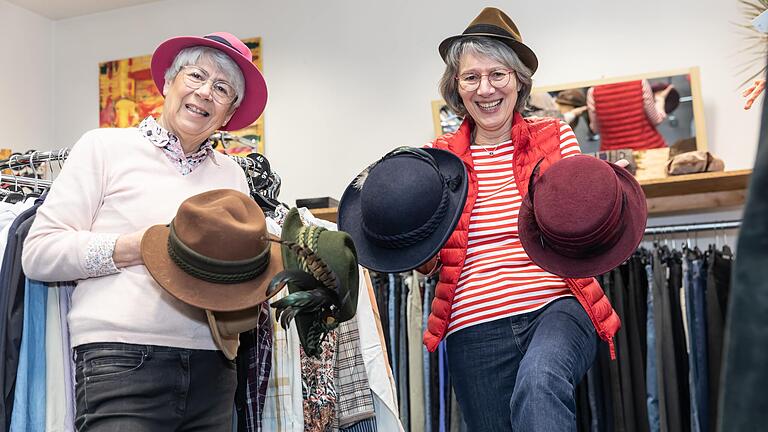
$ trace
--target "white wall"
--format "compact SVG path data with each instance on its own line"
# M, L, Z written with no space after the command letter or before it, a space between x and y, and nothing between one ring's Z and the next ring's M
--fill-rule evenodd
M461 32L482 7L479 3L452 4L431 0L416 1L394 0L375 2L344 0L320 2L305 0L260 1L254 0L169 0L55 23L54 131L55 147L69 146L86 130L98 126L97 63L103 61L151 53L156 45L167 37L227 30L241 37L263 37L264 71L270 92L266 115L266 155L284 181L281 199L291 205L297 197L326 196L340 197L347 183L368 163L395 146L423 144L433 136L430 101L438 97L437 82L444 68L436 47L443 38ZM760 109L744 112L737 85L746 77L736 75L743 57L735 53L747 43L733 23L741 19L737 0L647 0L644 4L622 0L608 2L599 0L522 2L508 0L495 3L510 14L541 61L535 79L538 86L694 66L700 67L710 149L725 159L727 169L751 168L755 153Z
M2 133L0 140L0 148L10 148L16 151L31 149L46 149L52 147L53 114L54 112L53 99L53 21L9 3L4 0L0 0L0 50L2 57L0 64L0 129Z

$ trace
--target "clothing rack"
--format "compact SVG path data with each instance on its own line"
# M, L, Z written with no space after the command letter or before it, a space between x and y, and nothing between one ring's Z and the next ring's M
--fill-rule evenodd
M35 189L44 188L50 188L52 181L39 179L30 177L26 177L13 175L8 175L4 174L0 176L0 182L11 185L22 186L30 187Z
M67 157L70 151L70 148L64 148L52 151L36 151L29 154L20 155L16 154L12 155L9 159L0 161L0 170L9 169L14 170L27 167L31 167L34 168L42 163L54 161L64 161Z
M741 223L738 219L733 221L725 221L705 223L683 224L664 226L659 226L646 228L644 235L668 234L673 233L683 233L695 231L734 229L740 228Z
M260 193L269 198L276 199L280 191L281 181L280 177L269 169L269 164L263 156L256 154L254 158L229 155L226 155L236 162L245 172L249 179L249 183ZM9 159L0 161L0 171L8 169L12 171L29 167L33 169L44 163L55 161L64 162L70 153L69 147L51 151L36 151L25 155L14 154ZM2 182L34 187L49 187L51 183L26 177L3 175ZM252 179L261 179L255 183Z

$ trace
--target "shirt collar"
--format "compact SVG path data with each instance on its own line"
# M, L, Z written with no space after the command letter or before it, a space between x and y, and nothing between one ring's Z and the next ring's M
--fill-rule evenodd
M142 121L138 127L139 131L154 145L161 148L175 148L182 149L181 143L176 135L166 130L158 123L154 117L148 116ZM213 145L210 139L207 139L198 150L186 157L192 157L211 156L215 162Z

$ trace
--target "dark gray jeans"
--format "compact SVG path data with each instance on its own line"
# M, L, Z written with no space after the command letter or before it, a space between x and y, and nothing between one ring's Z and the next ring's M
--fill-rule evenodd
M226 359L220 351L183 349L179 348L117 343L95 343L82 345L75 348L76 381L76 415L75 424L78 431L140 432L171 431L231 431L234 395L237 384L235 363Z

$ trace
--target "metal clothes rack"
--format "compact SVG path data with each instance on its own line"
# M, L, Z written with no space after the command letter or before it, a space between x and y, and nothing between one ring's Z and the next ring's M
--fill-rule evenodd
M281 182L279 175L269 169L269 164L263 156L256 154L254 158L226 155L233 160L242 168L249 180L249 185L253 186L256 191L269 198L276 200L280 190ZM70 148L63 148L58 150L33 152L28 154L19 155L19 154L12 155L9 159L0 161L0 171L7 169L13 171L25 168L36 168L42 163L58 161L63 164L70 152ZM5 174L0 179L5 183L34 187L50 187L51 181L43 180L27 177Z
M650 227L646 229L644 235L670 234L673 233L684 233L697 231L716 230L733 229L740 228L741 224L741 220L736 220L732 221L725 221L704 223L684 224Z

